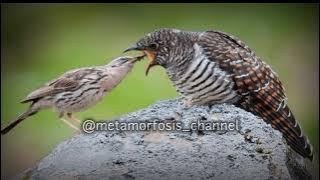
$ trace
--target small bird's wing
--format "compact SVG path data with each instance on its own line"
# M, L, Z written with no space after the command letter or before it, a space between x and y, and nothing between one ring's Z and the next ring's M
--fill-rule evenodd
M35 90L26 96L21 102L22 103L24 103L36 100L37 99L56 94L60 92L62 92L72 88L77 87L78 83L77 81L71 78L65 77L60 77L60 78L56 80L53 84L49 85L45 85Z
M80 69L72 70L65 73L56 79L53 80L49 82L43 86L35 90L26 96L21 102L22 103L33 101L46 96L54 95L60 92L67 91L71 90L78 87L82 78L87 75L92 73L97 70L93 68L82 68Z
M203 48L204 52L208 58L218 64L220 68L228 73L235 83L235 89L240 94L242 98L237 105L250 112L263 118L266 123L271 123L272 127L281 131L291 147L301 155L312 159L312 149L306 137L302 134L301 129L287 105L287 98L283 87L275 72L257 56L255 54L251 49L238 39L225 33L217 31L208 31L201 34L199 40L198 44Z

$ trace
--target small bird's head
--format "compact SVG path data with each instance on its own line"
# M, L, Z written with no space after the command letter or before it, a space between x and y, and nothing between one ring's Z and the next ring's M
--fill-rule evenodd
M162 29L156 30L148 34L144 37L139 40L136 44L131 47L126 49L124 52L127 52L133 50L137 50L142 51L149 54L151 60L146 70L146 76L151 67L156 65L160 65L166 68L170 63L178 61L182 59L184 54L187 52L190 45L192 50L191 40L186 36L186 32L181 31L176 29Z
M109 67L114 68L120 67L131 66L136 62L142 59L147 55L144 54L142 55L133 57L129 56L127 56L119 57L111 61L108 65Z

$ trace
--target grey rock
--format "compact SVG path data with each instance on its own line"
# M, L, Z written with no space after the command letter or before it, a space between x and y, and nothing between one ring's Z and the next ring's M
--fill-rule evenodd
M105 131L96 131L90 134L80 134L60 144L47 156L40 161L36 166L25 171L22 176L34 179L117 179L121 180L142 179L270 179L311 179L311 174L307 166L308 162L291 150L285 143L280 132L276 131L257 117L232 105L224 104L215 105L211 107L195 106L184 110L179 99L157 102L149 107L114 119L110 122L126 123L133 122L161 122L181 124L184 130L166 131ZM199 121L204 122L227 122L236 126L235 130L201 130L191 129L189 123Z

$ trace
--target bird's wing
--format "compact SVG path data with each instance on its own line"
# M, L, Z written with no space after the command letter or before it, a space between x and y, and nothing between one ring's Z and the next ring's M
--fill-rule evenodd
M96 70L93 68L82 68L80 69L72 70L65 73L59 77L47 83L43 86L35 90L26 96L20 103L24 103L36 100L43 97L48 96L54 95L60 92L73 90L79 86L80 82L83 78L85 76L94 72Z
M204 52L209 59L217 63L221 69L228 72L235 83L235 89L240 94L242 98L237 105L263 118L264 122L271 123L272 127L281 131L289 144L292 148L305 157L309 157L312 156L312 150L306 137L302 134L301 129L287 105L287 98L283 87L275 72L271 68L271 67L263 62L260 58L256 56L254 52L240 40L232 36L222 32L216 31L207 31L200 36L198 44L203 48Z
M272 110L276 110L278 106L277 105L281 103L282 99L286 99L286 94L285 96L284 90L278 78L276 73L272 71L271 67L263 62L260 58L256 56L252 50L241 41L234 37L225 33L217 31L208 31L200 37L199 43L208 58L218 64L220 68L230 74L235 83L237 92L243 96L247 94L254 95L258 93L258 90L264 89L269 86L273 85L279 88L279 92L275 98L273 103L277 104Z

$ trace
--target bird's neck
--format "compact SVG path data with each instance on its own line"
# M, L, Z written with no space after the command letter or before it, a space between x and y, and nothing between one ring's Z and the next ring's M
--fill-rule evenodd
M167 66L166 70L167 74L171 81L176 81L180 79L181 77L185 72L188 68L192 61L192 60L188 58L177 61L175 62L177 63L173 63L169 66Z
M194 58L194 52L193 48L188 48L188 49L183 51L183 55L177 56L172 57L173 59L167 62L171 63L164 66L164 67L170 79L173 81L179 80L180 77L181 79L181 75L183 75L187 70L191 63L193 62Z
M125 76L131 71L133 66L129 65L131 66L127 65L129 66L124 66L118 67L112 70L115 75L119 77L124 78L124 76Z

